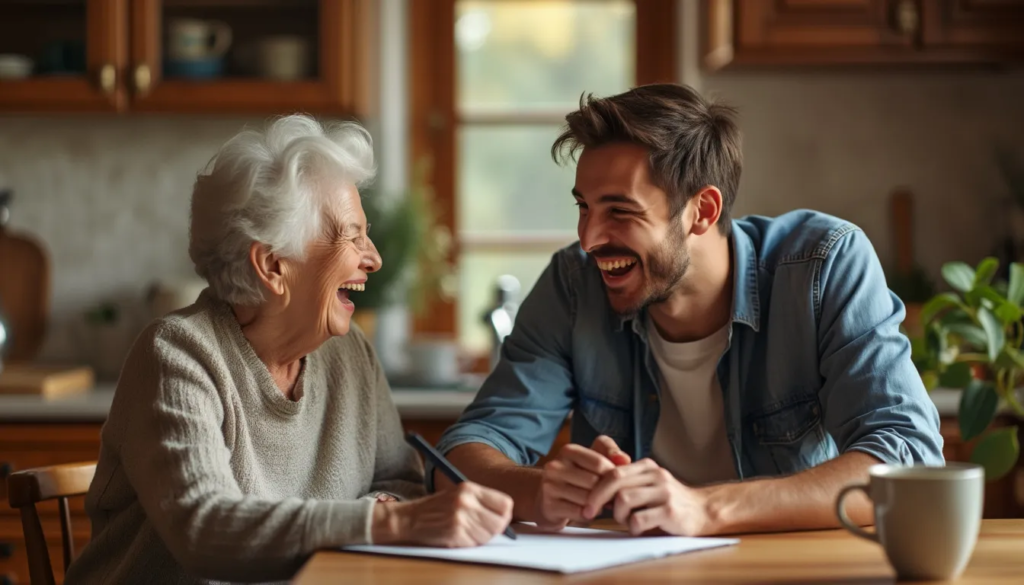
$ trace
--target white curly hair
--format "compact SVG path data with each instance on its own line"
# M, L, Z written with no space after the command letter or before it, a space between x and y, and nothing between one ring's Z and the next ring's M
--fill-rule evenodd
M204 278L218 297L227 302L244 305L259 304L263 299L263 289L248 258L252 242L260 242L282 257L301 260L309 243L322 234L325 197L340 182L362 187L376 176L372 138L366 129L354 121L323 125L307 115L291 115L273 119L263 131L245 129L224 144L197 179L192 193L189 253L197 274Z

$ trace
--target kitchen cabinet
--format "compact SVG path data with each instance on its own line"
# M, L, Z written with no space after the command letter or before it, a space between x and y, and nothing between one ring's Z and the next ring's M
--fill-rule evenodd
M1024 61L1024 0L774 0L704 0L704 66L709 69L742 66L940 64L977 64L994 65Z
M0 423L0 583L29 584L28 562L19 512L7 505L6 476L15 471L39 466L95 460L99 453L101 423L70 423L50 424L44 423L16 424ZM58 583L63 581L63 570L60 520L56 501L39 503L37 507L49 547L51 560ZM90 522L84 512L84 497L69 498L72 532L77 552L88 542L90 535Z
M127 29L124 17L126 0L83 0L64 2L22 0L11 0L0 5L0 73L0 113L11 111L113 111L123 109L126 102L126 88L122 82L127 53ZM13 68L24 58L28 58L29 76L23 79Z
M355 117L367 116L374 101L373 84L376 3L371 0L52 0L43 2L16 0L0 5L0 52L26 54L39 64L28 79L0 79L0 112L79 111L274 114L297 111ZM68 47L85 46L86 64L74 74L50 69L47 52L62 43ZM31 39L54 38L41 46ZM58 20L50 19L51 14L64 15Z

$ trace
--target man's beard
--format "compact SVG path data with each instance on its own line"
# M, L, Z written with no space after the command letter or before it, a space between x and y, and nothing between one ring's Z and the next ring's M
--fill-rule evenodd
M648 257L643 266L647 271L641 292L637 300L622 308L616 308L613 302L613 309L621 316L630 316L638 313L650 305L668 300L684 278L690 265L690 255L686 246L686 237L681 222L674 220L672 228L656 249Z

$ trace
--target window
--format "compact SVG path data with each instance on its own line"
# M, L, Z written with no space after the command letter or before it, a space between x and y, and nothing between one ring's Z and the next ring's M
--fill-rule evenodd
M459 268L459 293L455 304L436 303L430 317L417 325L419 330L454 334L466 351L483 356L489 350L490 336L480 316L491 301L495 282L501 274L513 274L520 281L524 298L555 250L576 240L577 211L570 193L576 169L555 165L549 150L568 112L577 108L582 92L608 96L636 85L675 79L673 29L675 0L416 0L410 4L413 33L411 42L412 130L414 159L428 158L432 164L431 181L443 215L456 236L454 251Z

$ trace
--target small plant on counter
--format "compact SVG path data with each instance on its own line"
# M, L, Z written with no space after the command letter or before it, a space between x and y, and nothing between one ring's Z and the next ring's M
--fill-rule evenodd
M978 438L970 459L985 468L987 481L996 480L1012 470L1019 456L1018 426L1007 426L989 429L1000 407L1007 408L1024 418L1024 410L1017 394L1017 385L1024 370L1022 306L1024 302L1024 264L1011 263L1009 282L992 282L1000 264L992 257L982 260L975 269L962 262L949 262L942 267L942 276L953 290L933 296L921 309L922 336L912 341L913 359L921 374L926 387L930 390L938 386L963 390L957 417L964 442Z
M436 295L444 300L454 297L455 269L449 258L452 241L450 232L440 220L431 189L426 180L427 166L423 162L416 167L411 187L397 201L382 197L371 189L367 190L362 202L367 219L371 227L369 235L382 259L382 268L369 277L366 290L355 297L357 310L376 310L392 304L406 304L419 314L427 307L427 300Z

